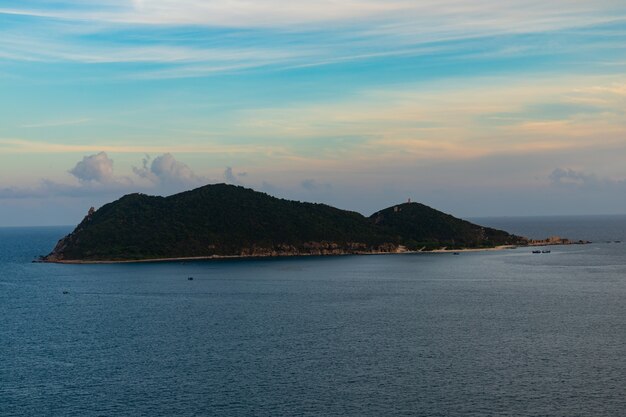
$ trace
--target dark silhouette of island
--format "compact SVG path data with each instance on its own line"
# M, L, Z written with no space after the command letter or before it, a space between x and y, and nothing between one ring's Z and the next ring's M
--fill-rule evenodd
M506 245L521 245L529 243L527 239L502 231L473 224L418 203L404 203L381 210L368 217L355 212L343 210L327 205L286 200L239 186L223 184L214 184L166 197L131 194L89 212L73 232L61 239L50 254L41 258L42 262L111 262L191 258L361 254L427 251L446 248L451 250L489 248Z

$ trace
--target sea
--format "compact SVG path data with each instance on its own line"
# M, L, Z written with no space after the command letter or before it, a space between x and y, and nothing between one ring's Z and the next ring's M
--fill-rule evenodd
M553 246L549 253L533 254L530 248L477 252L257 259L103 265L66 265L31 263L36 256L48 253L59 238L70 231L72 227L0 228L0 416L626 416L626 216L588 216L584 217L487 218L471 220L529 237L542 238L552 235L593 241L587 245Z

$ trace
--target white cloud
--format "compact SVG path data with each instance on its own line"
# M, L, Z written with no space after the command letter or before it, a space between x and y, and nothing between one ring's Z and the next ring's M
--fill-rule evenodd
M110 183L114 180L113 173L113 160L109 158L105 152L100 152L100 153L83 157L69 173L76 177L80 182L89 182L93 181L105 184Z
M133 167L133 172L140 177L147 179L153 183L167 187L175 186L176 187L185 187L201 185L207 182L207 180L195 174L191 168L183 162L176 160L174 156L168 152L151 160L147 155L143 160L143 165L141 168Z

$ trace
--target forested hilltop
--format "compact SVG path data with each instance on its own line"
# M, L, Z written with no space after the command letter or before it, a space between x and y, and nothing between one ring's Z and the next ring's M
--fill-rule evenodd
M41 260L53 262L92 261L118 261L200 257L318 255L347 254L431 250L439 248L485 248L503 245L526 244L526 239L498 230L479 226L417 203L405 203L382 210L368 217L355 212L338 209L324 204L306 203L282 199L239 186L216 183L167 197L130 194L89 213L73 232L60 240L52 252Z

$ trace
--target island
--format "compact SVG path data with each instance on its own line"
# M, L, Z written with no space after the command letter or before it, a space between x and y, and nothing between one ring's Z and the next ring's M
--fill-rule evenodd
M127 195L96 210L92 208L74 231L60 240L49 255L41 257L40 262L79 263L153 261L161 260L316 255L373 254L442 250L481 249L529 244L528 239L499 230L480 226L415 202L407 202L389 207L366 217L359 213L340 209L324 204L286 200L240 186L224 184L213 184L166 197L153 196L137 193Z

